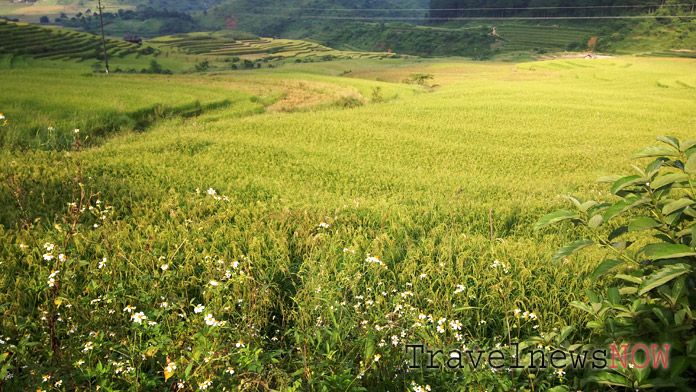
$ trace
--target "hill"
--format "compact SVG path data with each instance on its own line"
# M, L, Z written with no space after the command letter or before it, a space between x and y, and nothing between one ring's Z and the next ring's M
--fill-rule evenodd
M256 2L244 0L229 0L211 8L206 14L197 14L195 18L203 26L210 28L237 28L263 35L305 39L340 49L381 50L388 48L411 54L460 55L478 58L486 58L497 55L512 59L542 55L548 52L593 50L611 53L689 53L684 50L696 50L696 21L693 5L681 5L676 1L664 1L662 6L647 1L629 0L608 3L597 0L586 0L570 3L554 0L543 1L513 0L505 2L444 0L395 2L387 1L334 2L297 0L286 2L271 0ZM597 37L596 44L589 48L588 41ZM498 37L489 37L495 27ZM635 19L605 19L630 17ZM673 18L684 14L686 18Z
M256 37L252 35L231 31L220 31L211 33L199 33L179 34L157 38L148 42L167 48L175 48L189 54L223 57L237 57L247 60L265 59L265 61L274 60L320 58L326 60L356 58L386 58L398 56L396 54L380 52L340 51L315 43L299 40L264 38Z
M342 0L335 1L321 0L296 0L290 1L268 0L259 1L245 0L228 0L209 9L207 13L199 18L203 25L212 28L222 28L229 26L231 22L240 29L268 36L280 35L287 38L307 38L321 29L340 27L344 24L339 20L325 19L335 17L386 17L392 13L387 9L402 8L415 8L423 10L417 12L418 18L426 18L427 0L407 0L403 1L387 0L360 0L356 1ZM366 10L365 13L357 10ZM379 10L375 12L367 10Z
M0 54L8 56L10 62L12 57L27 55L35 58L53 60L104 60L103 46L100 38L94 35L75 31L43 28L38 26L21 23L17 23L0 20ZM147 46L141 46L120 40L106 39L107 54L111 57L122 58L131 55L150 55L154 53L154 49Z

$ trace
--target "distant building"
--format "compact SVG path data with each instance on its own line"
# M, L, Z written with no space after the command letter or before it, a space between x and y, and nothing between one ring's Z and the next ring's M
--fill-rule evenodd
M139 37L135 35L126 35L123 39L128 42L140 45L141 43L142 45L142 38Z

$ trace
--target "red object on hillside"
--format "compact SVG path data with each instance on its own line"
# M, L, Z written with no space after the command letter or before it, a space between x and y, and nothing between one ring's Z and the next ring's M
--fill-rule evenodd
M237 27L237 25L238 25L236 16L233 14L232 13L229 17L225 18L226 28L229 29L233 29Z

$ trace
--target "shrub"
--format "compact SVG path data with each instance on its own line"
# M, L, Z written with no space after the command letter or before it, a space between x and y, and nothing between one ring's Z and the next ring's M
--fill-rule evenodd
M209 61L207 60L205 60L195 65L195 68L197 72L203 72L207 71L210 67Z
M334 106L335 106L343 108L353 108L361 106L363 106L363 102L358 99L355 97L350 97L344 96L334 101Z
M411 74L408 78L403 81L404 83L411 84L417 84L425 86L427 86L427 81L432 79L435 77L431 74Z
M612 256L598 264L591 276L593 280L609 273L612 284L603 296L593 291L587 291L588 303L575 301L571 305L587 313L592 320L586 325L596 332L592 343L596 345L670 344L670 369L630 368L619 367L613 371L586 375L583 382L625 387L644 390L653 387L666 387L686 390L696 380L696 341L693 311L696 306L695 278L696 254L696 139L681 141L672 137L659 137L665 145L648 147L634 155L635 159L649 158L653 159L644 169L634 165L635 175L605 177L599 181L611 184L611 193L619 199L614 202L585 201L571 196L565 197L574 206L573 211L561 210L547 215L537 223L537 229L562 222L574 224L584 233L583 237L561 248L553 257L553 261L559 261L587 247L597 246L605 249Z

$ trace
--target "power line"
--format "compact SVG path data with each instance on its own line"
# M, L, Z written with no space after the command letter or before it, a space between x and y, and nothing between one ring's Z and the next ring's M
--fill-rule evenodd
M571 20L614 19L676 19L680 18L695 19L696 15L667 15L663 16L651 15L617 16L560 16L538 17L378 17L338 16L308 15L280 15L247 13L237 13L236 16L256 16L272 18L299 19L317 19L340 20L350 20L363 21L367 20L378 21L384 20L403 21L421 21L425 19L433 21L483 20Z
M278 11L315 11L338 12L399 12L444 11L495 11L514 10L518 11L531 10L550 10L597 9L626 9L680 7L690 7L694 4L667 4L663 5L659 4L639 5L617 5L595 6L548 6L526 7L478 7L456 8L388 8L368 8L363 9L347 8L313 8L291 7L254 7L254 9L270 9Z

